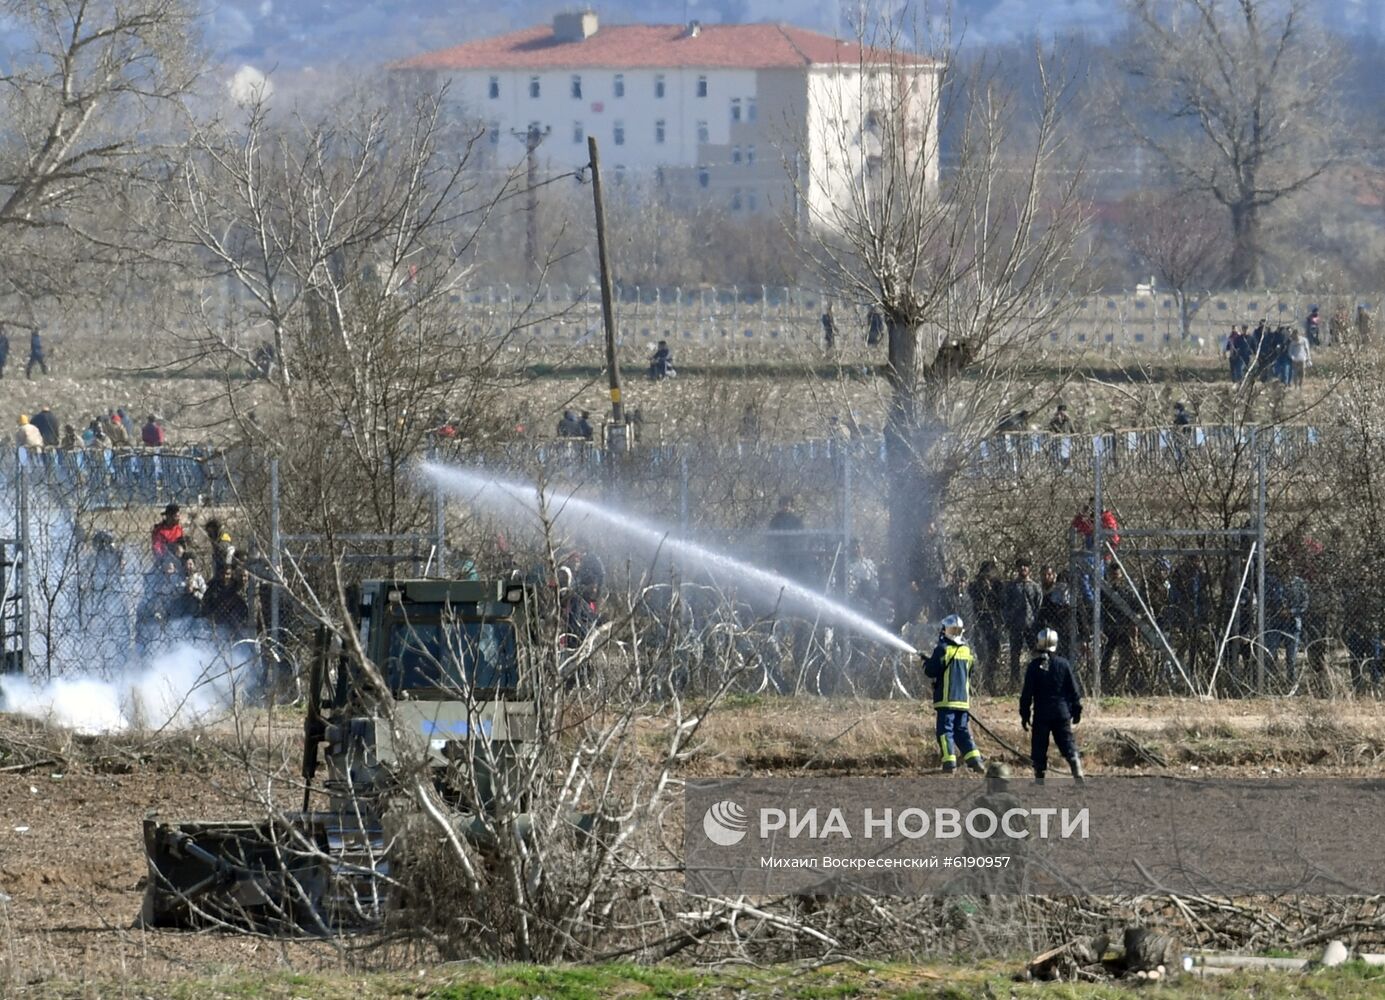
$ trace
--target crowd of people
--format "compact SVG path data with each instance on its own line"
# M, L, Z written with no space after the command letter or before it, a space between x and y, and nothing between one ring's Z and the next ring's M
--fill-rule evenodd
M208 519L201 525L207 541L207 556L200 555L183 527L180 505L168 504L150 531L150 567L145 575L144 593L136 614L136 644L142 649L200 620L209 623L217 637L232 643L248 636L251 623L251 611L246 595L250 577L230 534L217 518Z
M1313 364L1313 348L1323 347L1323 322L1314 305L1300 331L1283 324L1273 328L1265 318L1252 331L1243 323L1232 328L1222 344L1222 352L1226 357L1233 382L1251 381L1262 382L1277 381L1284 385L1302 385L1307 371Z
M108 409L105 415L87 417L80 433L72 423L63 424L50 406L44 406L34 415L20 413L13 442L19 447L34 450L122 449L141 447L155 449L164 447L167 442L167 433L164 426L154 414L148 414L142 426L122 408Z

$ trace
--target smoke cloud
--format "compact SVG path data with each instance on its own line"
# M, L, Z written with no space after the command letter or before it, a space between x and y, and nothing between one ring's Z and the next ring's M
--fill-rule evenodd
M225 713L249 680L253 655L249 650L229 656L226 651L183 642L116 679L107 681L86 677L63 677L44 684L22 676L0 676L0 709L71 729L84 734L108 734L133 730L181 729L213 721Z

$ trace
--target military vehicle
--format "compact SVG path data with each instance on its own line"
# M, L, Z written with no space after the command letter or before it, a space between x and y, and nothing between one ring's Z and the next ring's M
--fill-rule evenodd
M319 628L307 680L302 773L304 784L302 810L247 820L163 822L153 813L143 823L149 872L141 917L146 926L228 926L314 933L335 933L376 924L391 905L392 870L400 864L401 831L419 817L405 786L427 773L456 831L484 850L490 825L484 819L505 779L534 751L535 706L525 693L525 652L533 588L502 581L374 580L353 587L347 598L355 619L354 644ZM325 781L314 783L325 762ZM528 823L519 814L510 827Z

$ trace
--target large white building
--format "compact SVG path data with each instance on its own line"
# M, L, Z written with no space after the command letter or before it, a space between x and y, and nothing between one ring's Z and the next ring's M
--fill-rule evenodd
M525 142L514 139L536 128L544 137L537 153L542 170L553 172L577 168L588 162L587 135L599 138L604 172L619 179L638 175L675 193L736 212L828 210L840 188L874 168L872 146L882 102L908 115L911 132L935 164L937 65L929 61L873 51L811 31L781 24L601 26L591 11L555 16L553 23L420 55L392 67L397 74L416 75L430 88L446 83L465 116L486 125L488 156L496 164L512 164L525 154ZM907 93L907 101L875 101L863 94Z

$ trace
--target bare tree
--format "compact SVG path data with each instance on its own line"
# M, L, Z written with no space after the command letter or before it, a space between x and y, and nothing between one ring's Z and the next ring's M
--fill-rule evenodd
M406 473L441 427L457 438L484 436L500 424L499 394L522 359L507 351L509 326L467 309L463 294L485 221L511 188L482 189L466 170L477 135L450 131L437 94L418 96L405 110L353 100L316 117L276 121L262 95L245 105L240 122L211 124L196 131L162 195L168 244L180 247L190 285L200 292L176 334L187 348L173 366L213 364L221 373L219 395L231 405L235 435L248 443L259 467L273 454L283 466L284 507L310 522L309 531L409 532L428 516L427 503Z
M1118 50L1117 63L1129 87L1118 96L1113 114L1125 134L1164 162L1181 186L1208 194L1229 212L1233 243L1227 277L1232 287L1247 288L1262 284L1264 211L1304 189L1340 159L1341 150L1337 120L1337 59L1308 16L1312 0L1171 0L1130 0L1132 30Z
M28 295L50 291L70 279L74 242L87 254L98 254L120 240L132 182L158 171L158 149L171 135L172 111L194 83L198 67L190 36L195 14L186 0L4 0L0 12L26 46L0 77L6 126L0 145L0 232L5 250L0 272L9 288Z
M1085 270L1077 240L1087 218L1080 195L1081 169L1057 169L1063 92L1041 64L1039 107L1034 121L1016 122L1014 99L981 67L967 79L955 77L947 65L906 40L906 11L862 26L848 63L832 76L816 134L801 137L796 183L810 223L802 244L833 295L878 306L886 324L889 346L884 373L890 393L885 432L890 479L888 547L893 554L917 553L925 546L920 530L937 516L959 460L980 435L989 432L1010 391L1015 366L1064 320ZM907 616L908 574L895 573L897 625ZM939 133L956 135L946 159L940 154Z
M1179 311L1180 335L1185 340L1190 336L1190 326L1208 292L1220 286L1231 247L1225 219L1210 208L1206 196L1176 192L1146 193L1130 197L1123 203L1119 227L1132 254L1171 294Z

